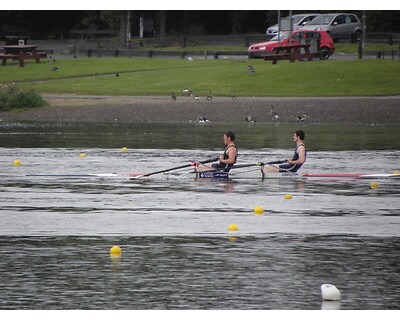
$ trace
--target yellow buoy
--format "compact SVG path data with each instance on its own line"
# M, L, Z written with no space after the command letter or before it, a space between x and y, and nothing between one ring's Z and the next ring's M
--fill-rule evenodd
M230 224L228 227L228 231L238 231L238 226L235 224Z
M13 165L16 166L16 167L21 165L21 161L17 159L13 161Z
M285 194L284 199L288 200L292 199L292 195L290 194Z
M110 255L113 256L120 256L122 252L121 248L118 246L113 246L110 250Z
M260 215L264 213L264 211L263 207L259 206L256 206L254 209L254 213L258 215Z
M378 188L378 183L374 181L370 183L370 188L374 189Z
M122 147L122 151L125 152L127 151L127 147Z
M80 156L82 158L86 157L87 155L85 153L81 153Z

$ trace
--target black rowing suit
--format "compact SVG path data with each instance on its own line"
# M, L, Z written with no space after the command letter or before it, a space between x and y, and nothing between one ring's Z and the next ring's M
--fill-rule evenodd
M220 162L216 164L212 164L212 167L221 171L225 172L229 172L230 168L235 164L237 160L237 155L233 164L222 163L220 160ZM234 145L230 145L224 150L223 157L224 160L229 159L229 157L227 153L227 151L230 147L234 147L237 151L237 147ZM220 170L223 169L225 170Z
M293 172L297 172L300 168L303 165L301 164L292 164L287 163L279 165L280 170L278 171L281 172L286 172L288 171ZM298 148L299 146L303 146L305 149L305 145L303 144L298 144L300 145L296 146L295 152L293 157L292 160L294 161L299 159ZM305 151L305 158L306 156L306 149Z

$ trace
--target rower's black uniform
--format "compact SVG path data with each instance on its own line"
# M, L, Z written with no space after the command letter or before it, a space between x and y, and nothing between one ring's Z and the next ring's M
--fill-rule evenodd
M303 165L301 164L292 164L287 163L279 165L279 172L289 172L287 171L293 172L297 172L300 168ZM296 147L294 155L292 159L294 161L298 160L299 159L298 148L299 146L303 146L305 148L305 145L302 143L297 146ZM305 150L305 158L306 156L306 152L307 154L306 149Z
M237 160L237 156L236 155L234 163L230 164L220 162L212 165L213 168L219 170L217 171L229 172L230 168L235 164ZM227 151L230 147L234 147L237 151L237 147L234 145L229 145L224 151L223 155L223 159L225 160L229 158Z

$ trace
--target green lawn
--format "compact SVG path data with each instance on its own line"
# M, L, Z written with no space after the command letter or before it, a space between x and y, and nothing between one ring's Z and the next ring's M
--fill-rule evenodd
M364 60L296 62L282 61L276 65L262 60L195 60L191 61L181 59L115 58L72 58L58 59L55 64L49 65L45 58L40 65L28 60L23 68L19 68L15 62L0 67L0 83L17 82L18 87L24 89L33 89L41 93L61 93L103 95L170 95L173 90L178 95L182 95L182 88L190 87L196 95L206 95L211 91L214 96L229 96L235 91L238 96L376 96L400 94L400 60ZM247 74L247 64L253 65L256 71L255 77ZM55 65L60 68L55 72L49 70Z

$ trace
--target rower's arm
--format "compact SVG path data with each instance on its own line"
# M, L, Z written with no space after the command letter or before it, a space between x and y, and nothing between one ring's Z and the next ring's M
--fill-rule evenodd
M227 152L228 156L228 159L223 159L223 155L220 156L220 162L222 163L229 164L233 164L235 163L236 155L237 157L237 152L236 148L229 148Z
M298 160L294 160L288 159L288 163L291 164L299 165L304 163L306 159L305 154L305 150L304 146L300 146L297 151L299 155L299 159Z

